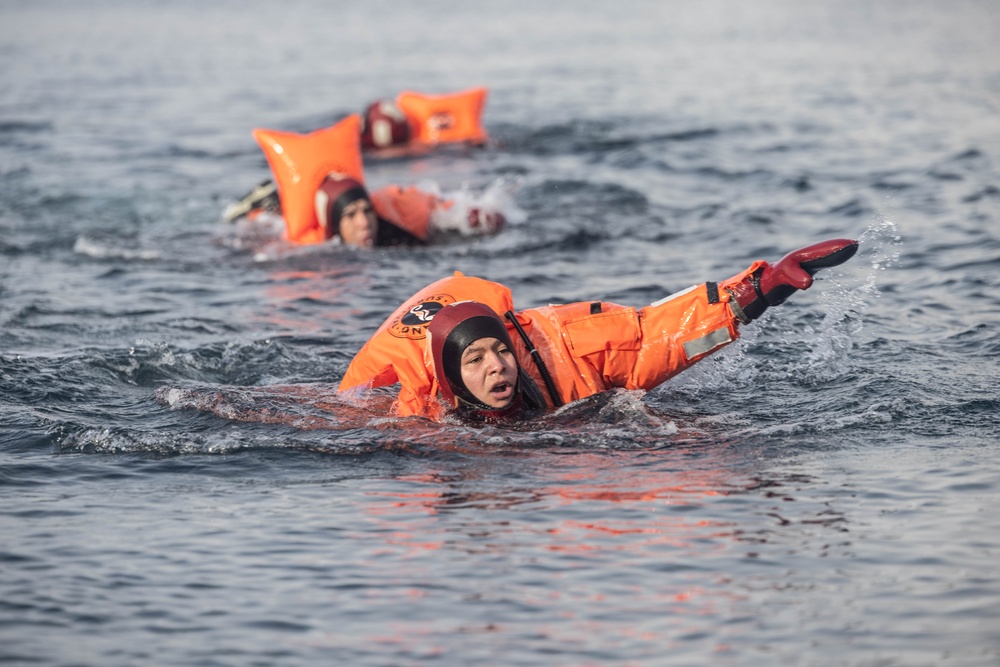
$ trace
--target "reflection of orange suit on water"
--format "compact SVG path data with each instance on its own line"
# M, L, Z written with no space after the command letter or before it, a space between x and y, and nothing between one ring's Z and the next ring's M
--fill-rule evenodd
M354 357L339 387L343 391L401 384L396 410L399 416L420 415L436 420L460 404L445 382L456 385L437 365L442 353L427 334L438 312L474 300L504 318L519 369L540 389L547 409L617 387L650 390L738 337L737 324L757 318L769 305L776 305L797 289L807 289L816 270L841 263L854 254L857 242L836 240L801 249L772 266L760 260L727 281L697 285L640 309L599 301L547 306L514 312L511 292L500 284L456 273L421 290L398 308Z

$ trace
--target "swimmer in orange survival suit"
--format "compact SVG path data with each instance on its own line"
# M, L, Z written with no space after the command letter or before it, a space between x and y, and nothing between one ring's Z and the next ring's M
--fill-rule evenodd
M494 234L505 225L506 219L500 211L473 207L466 209L464 216L458 217L451 212L454 202L411 186L403 187L392 185L369 192L363 183L341 174L330 174L323 181L314 194L314 215L297 225L290 218L285 220L286 238L293 243L312 244L335 241L344 245L367 248L375 247L424 245L432 241L435 234L449 229L468 236ZM254 190L262 197L230 219L231 223L243 216L254 219L263 215L281 215L281 208L276 189L269 180Z
M369 104L362 115L360 142L363 151L390 156L423 152L445 144L484 145L490 137L482 124L482 117L487 95L485 86L441 95L431 95L409 91L402 92L393 100L378 100Z
M333 125L307 134L261 129L254 130L253 134L263 150L276 180L263 182L237 203L227 208L223 218L232 223L245 216L252 219L264 215L281 215L289 242L300 244L316 244L335 239L346 245L367 247L391 245L417 245L428 242L441 233L457 232L465 236L491 234L500 230L507 221L502 213L475 206L466 209L449 200L413 187L386 186L369 194L364 185L364 173L359 138L360 116L352 115ZM352 223L341 219L346 212L352 215ZM359 230L357 237L349 233L354 226Z
M350 178L335 179L328 176L316 192L316 215L325 239L339 238L343 244L366 248L399 245L410 246L424 244L420 227L426 228L429 212L424 212L415 223L408 220L394 223L377 214L370 195L362 184Z
M724 281L696 285L638 310L600 301L548 306L514 312L511 293L502 285L458 273L429 285L409 299L382 325L352 360L338 390L351 393L400 383L394 411L399 416L417 415L439 420L450 414L471 422L497 423L528 418L615 387L649 390L738 338L738 325L752 322L771 306L781 304L796 291L810 288L817 270L836 266L850 259L858 249L857 240L833 239L793 251L772 265L759 259L744 271Z

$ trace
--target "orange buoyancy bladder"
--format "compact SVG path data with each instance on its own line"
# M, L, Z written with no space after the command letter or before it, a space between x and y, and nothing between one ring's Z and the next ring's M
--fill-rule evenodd
M426 339L428 326L435 313L448 304L470 300L485 304L501 316L514 308L510 289L498 283L456 273L429 285L405 301L379 328L359 351L351 362L339 386L339 391L364 390L400 383L401 389L395 406L398 416L422 415L437 419L444 413L444 407L437 399L438 385L435 378L431 353Z
M446 143L463 142L482 144L488 140L488 135L482 125L482 116L486 100L487 90L484 86L455 93L440 95L429 95L408 91L400 93L396 100L397 105L407 117L411 127L411 142L433 145Z
M262 148L277 183L288 239L293 242L303 244L323 243L326 239L326 234L316 215L315 206L316 193L323 180L331 173L348 177L364 184L363 165L359 142L360 117L354 113L331 127L304 134L255 128L253 135Z
M403 187L396 185L390 185L370 193L372 204L378 217L388 221L414 235L422 241L426 241L429 233L431 216L438 207L448 207L452 204L434 195L423 191L413 186Z

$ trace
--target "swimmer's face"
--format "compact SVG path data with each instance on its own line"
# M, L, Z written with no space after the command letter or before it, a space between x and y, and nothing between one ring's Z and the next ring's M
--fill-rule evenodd
M374 246L378 221L370 200L361 198L352 202L343 209L339 224L339 233L343 243L348 245L369 248Z
M515 355L504 342L496 338L488 337L476 340L464 350L461 360L461 377L466 388L480 401L491 408L502 409L510 405L515 396L515 387L518 373Z

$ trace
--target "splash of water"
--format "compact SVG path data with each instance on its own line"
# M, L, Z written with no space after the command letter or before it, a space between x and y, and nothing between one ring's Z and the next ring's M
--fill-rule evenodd
M826 286L818 297L824 315L816 326L806 326L796 335L786 337L785 342L790 342L804 351L800 362L793 367L792 373L819 381L827 381L844 375L850 370L853 346L863 330L864 316L870 306L869 299L879 299L881 294L877 286L879 274L898 263L902 241L894 222L877 213L875 220L859 237L860 248L869 258L869 268L860 285L852 278L851 265L845 265L843 270L823 271L822 278Z
M859 282L857 263L823 271L819 276L822 288L814 292L814 300L823 314L817 323L789 321L787 310L772 308L753 325L741 329L741 338L714 356L701 362L670 381L669 389L694 394L751 386L765 373L772 379L781 378L805 379L810 382L822 382L841 377L850 371L853 347L863 331L864 316L870 305L870 300L879 298L878 277L898 262L902 242L895 223L878 214L875 221L859 236L861 252L869 258L869 266ZM771 353L762 361L758 354L763 346L779 351L781 363L775 364Z
M527 218L526 213L516 205L515 196L522 184L519 178L499 178L481 191L475 190L467 182L457 191L442 192L439 186L432 182L421 184L421 189L436 195L453 203L450 207L439 209L434 212L432 219L433 227L441 233L456 233L463 237L494 233L498 231L506 224L522 224Z

